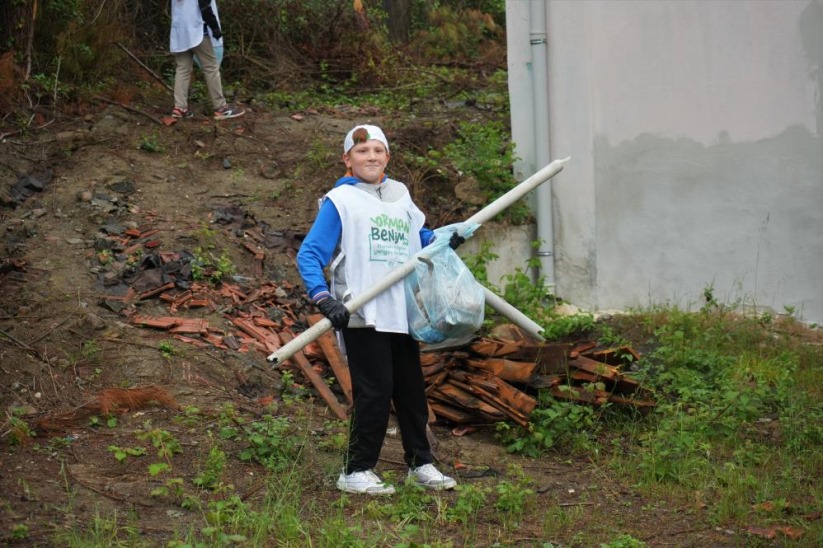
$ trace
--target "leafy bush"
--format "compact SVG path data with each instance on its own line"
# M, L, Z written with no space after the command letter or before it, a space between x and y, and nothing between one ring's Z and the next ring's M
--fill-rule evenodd
M553 448L571 448L581 441L585 441L592 432L595 425L594 411L591 407L557 400L550 397L543 397L539 407L532 412L528 428L522 428L499 422L496 426L496 436L504 445L509 452L520 453L530 457L538 457Z
M490 202L506 193L517 184L512 172L513 156L513 145L508 137L502 122L493 120L485 123L463 122L459 124L455 141L445 146L442 150L444 160L451 163L460 174L473 177L486 197L486 201ZM511 206L501 214L515 224L521 224L529 218L528 208L525 203L518 203Z

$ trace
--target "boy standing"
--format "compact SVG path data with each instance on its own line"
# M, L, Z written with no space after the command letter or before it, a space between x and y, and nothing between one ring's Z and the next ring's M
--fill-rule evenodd
M343 303L365 292L390 271L405 262L433 239L433 232L424 227L425 216L413 202L405 184L386 177L384 172L390 157L388 141L381 129L372 125L360 125L352 129L345 138L343 159L348 171L324 198L319 212L297 255L297 264L309 296L336 329L341 331L352 379L353 407L346 458L336 486L344 492L374 495L393 494L394 487L383 482L374 472L386 432L392 402L396 412L410 481L431 489L452 489L457 483L433 466L433 458L426 433L428 410L418 344L409 334L403 282L398 282L351 314ZM323 268L332 261L331 289L324 278Z
M188 107L188 95L195 55L199 58L208 91L214 110L214 120L221 120L241 116L246 112L241 108L229 106L223 95L219 62L211 39L219 42L222 38L215 0L171 0L171 16L170 51L175 55L176 67L174 90L175 105L171 116L180 119L193 117L193 113Z

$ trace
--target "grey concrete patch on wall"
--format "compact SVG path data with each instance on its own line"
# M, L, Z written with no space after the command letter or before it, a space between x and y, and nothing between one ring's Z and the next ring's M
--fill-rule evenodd
M487 241L491 243L490 252L499 257L487 263L486 268L489 282L498 288L503 289L507 282L506 277L515 274L518 268L525 273L534 277L528 266L528 262L533 253L530 245L536 238L536 229L533 224L516 226L489 224L484 225L458 249L458 254L463 258L479 253L483 243Z
M714 144L707 146L693 140L644 135L612 146L603 136L595 139L595 179L597 262L597 303L600 308L643 307L667 302L684 307L702 305L703 290L711 288L717 301L757 306L783 313L788 306L807 321L823 322L823 140L803 127L792 127L773 137L749 143L733 143L728 135L720 134Z

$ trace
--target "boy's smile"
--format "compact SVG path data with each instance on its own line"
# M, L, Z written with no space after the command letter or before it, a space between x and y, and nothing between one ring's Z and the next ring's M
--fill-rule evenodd
M351 171L353 176L365 182L372 184L377 184L381 182L384 172L389 160L390 155L382 142L373 139L356 144L350 149L348 153L343 155L343 159L346 166Z

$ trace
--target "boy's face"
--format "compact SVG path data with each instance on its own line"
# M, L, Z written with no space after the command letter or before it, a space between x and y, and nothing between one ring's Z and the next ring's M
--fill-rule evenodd
M352 173L352 175L365 182L372 184L377 184L382 180L384 172L389 160L390 155L381 141L375 140L369 140L354 145L347 153L343 155L343 159L346 166Z

